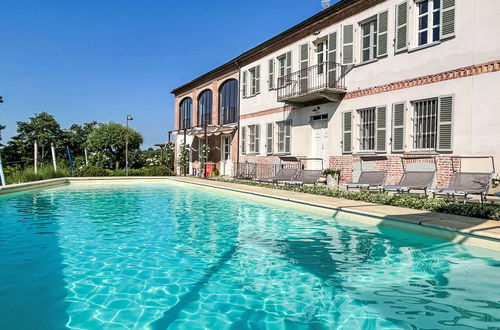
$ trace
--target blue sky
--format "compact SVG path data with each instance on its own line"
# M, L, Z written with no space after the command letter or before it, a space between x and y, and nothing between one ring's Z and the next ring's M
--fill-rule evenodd
M215 1L117 0L1 0L0 5L0 93L6 101L0 107L0 122L8 127L2 134L4 144L16 131L16 121L24 121L35 113L46 111L54 115L63 127L94 120L101 122L124 122L127 113L136 119L130 124L144 134L145 139L144 148L166 141L168 130L173 129L173 97L171 89L189 81L322 10L320 0L264 0L242 1L219 0Z

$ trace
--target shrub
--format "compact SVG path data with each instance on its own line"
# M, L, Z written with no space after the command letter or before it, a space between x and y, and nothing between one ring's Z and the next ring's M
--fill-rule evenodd
M146 175L149 176L173 176L174 174L172 170L166 166L162 165L158 165L160 166L155 166L147 168L146 169Z
M6 171L6 184L12 184L28 182L57 178L63 177L67 177L71 176L69 170L65 167L58 167L57 172L53 169L52 165L46 165L38 170L38 173L34 173L34 168L27 168L23 169L17 168L10 168L9 171Z
M487 219L496 220L500 220L500 206L492 204L469 203L465 204L461 201L456 200L434 199L430 199L414 197L407 195L391 195L387 193L380 193L361 191L346 191L330 189L326 187L296 186L280 186L263 184L255 182L247 181L223 179L217 179L221 181L230 182L276 189L300 192L331 197L369 202L379 204L395 206L428 211Z
M329 175L333 176L337 176L340 175L341 171L340 170L326 169L324 169L322 174L325 176Z
M82 169L77 170L76 174L77 176L86 177L97 177L108 176L109 172L105 169L101 167L90 165L80 168Z

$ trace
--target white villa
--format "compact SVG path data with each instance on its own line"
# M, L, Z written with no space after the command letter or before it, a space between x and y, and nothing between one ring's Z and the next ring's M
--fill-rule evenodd
M209 161L225 175L237 175L240 164L279 164L285 156L307 159L307 167L340 169L343 182L352 181L361 169L388 169L388 183L396 183L403 171L401 157L435 156L437 164L437 186L446 185L452 173L453 156L491 155L500 161L500 100L494 91L500 91L500 25L494 22L500 17L500 0L341 0L335 4L212 71L173 91L176 97L176 145L189 144L191 148L189 174L197 174L199 145L207 140L210 150ZM220 88L230 80L239 91ZM205 126L203 113L214 119ZM212 95L207 104L206 96L199 97L206 91Z

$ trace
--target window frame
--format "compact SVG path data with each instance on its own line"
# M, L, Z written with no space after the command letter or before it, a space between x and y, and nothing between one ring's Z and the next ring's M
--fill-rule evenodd
M277 130L277 152L280 154L290 154L291 152L291 133L292 121L290 120L282 120L284 121L280 121L276 122ZM287 133L287 126L288 128L288 136ZM287 144L288 146L288 151L287 148ZM287 143L288 140L288 145Z
M434 97L420 100L415 100L411 102L412 110L412 120L413 124L412 135L412 149L415 151L436 151L438 146L439 106L439 97ZM432 105L431 111L429 114L429 104ZM417 111L422 111L422 114L417 114ZM418 105L421 104L422 108Z
M415 8L416 26L415 30L416 34L415 41L416 39L416 47L425 47L425 46L440 42L441 38L441 0L416 0L415 3ZM427 15L426 24L427 24L426 28L421 28L421 19ZM427 11L422 14L420 10L422 4L427 3ZM424 43L421 42L421 33L425 33L426 38L426 42ZM435 13L438 13L437 20L435 18ZM437 3L437 6L434 5Z
M179 129L181 130L188 129L192 128L192 122L193 106L193 102L191 97L186 97L181 100L179 107ZM186 128L185 124L186 120L189 120L189 123Z
M364 63L373 61L378 58L378 17L375 15L365 20L360 23L360 57L361 59L360 63ZM369 25L369 33L365 35L365 26ZM369 45L365 46L365 38L368 38L368 44ZM365 58L365 51L368 50L368 58Z
M325 65L320 65L328 62L329 50L328 37L325 37L314 43L315 47L316 63L318 67L318 74L324 74L326 70ZM322 49L320 50L319 48L321 45Z
M357 110L359 118L359 148L360 152L376 152L376 143L377 121L376 117L377 113L376 107L370 107Z

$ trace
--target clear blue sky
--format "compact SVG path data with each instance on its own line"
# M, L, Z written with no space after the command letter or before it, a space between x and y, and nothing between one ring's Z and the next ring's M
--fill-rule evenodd
M168 130L173 129L173 97L171 89L189 81L322 10L320 0L264 0L242 1L219 0L213 1L119 0L0 0L0 93L6 101L0 105L0 122L8 127L3 132L3 144L16 132L16 121L24 120L36 113L46 111L54 115L63 127L94 120L101 122L113 121L123 123L127 113L136 119L130 124L144 134L145 139L144 148L166 141Z

